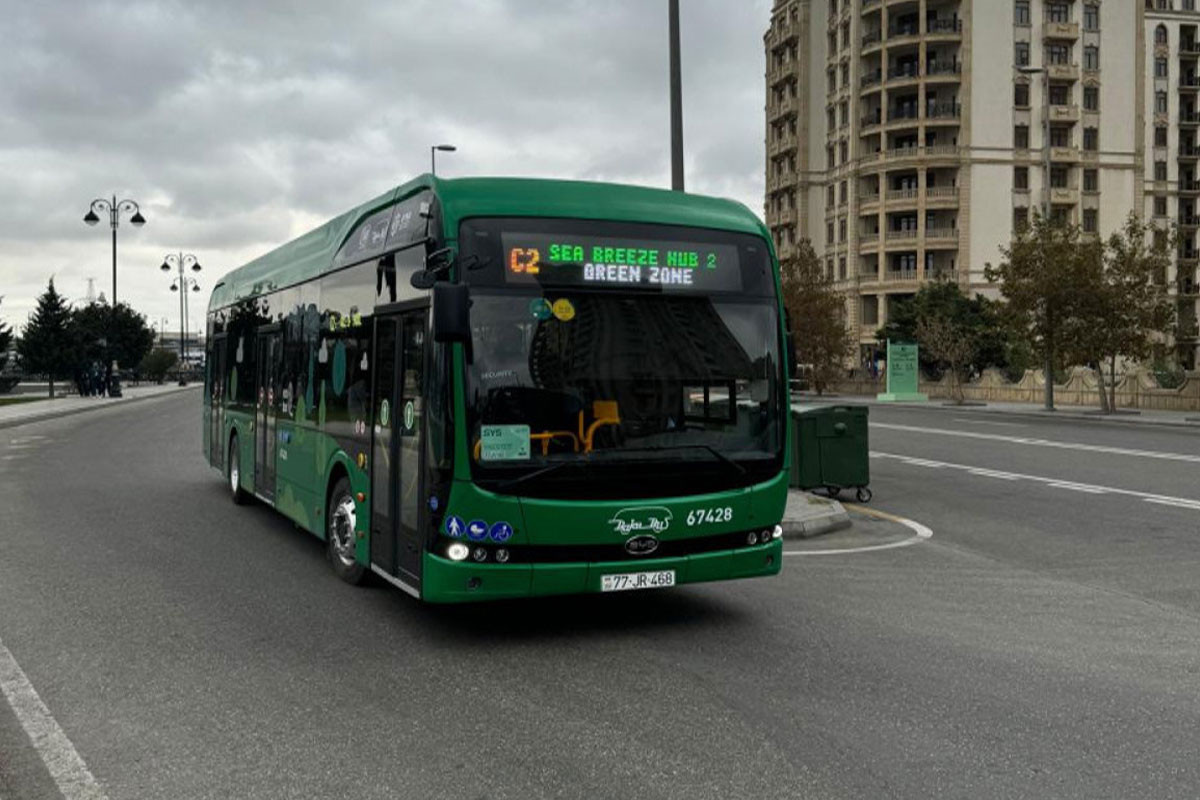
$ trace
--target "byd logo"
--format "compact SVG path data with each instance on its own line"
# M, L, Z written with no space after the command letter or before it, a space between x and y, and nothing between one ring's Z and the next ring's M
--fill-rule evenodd
M618 511L608 521L613 527L614 532L625 536L645 532L657 534L668 529L673 515L668 508L660 506L646 506L644 507L624 508Z

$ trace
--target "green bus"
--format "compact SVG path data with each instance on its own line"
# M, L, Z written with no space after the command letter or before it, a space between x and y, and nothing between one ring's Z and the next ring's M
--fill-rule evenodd
M731 201L639 187L571 181L476 178L445 180L424 174L227 274L213 289L208 309L203 444L208 462L223 473L234 503L257 497L324 541L333 570L353 584L373 573L417 598L442 603L556 594L620 591L777 574L782 562L781 522L789 480L787 379L778 267L767 230L744 206Z

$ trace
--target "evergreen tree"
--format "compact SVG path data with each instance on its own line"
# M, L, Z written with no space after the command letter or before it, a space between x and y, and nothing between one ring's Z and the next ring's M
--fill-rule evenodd
M58 293L51 277L47 289L38 299L36 308L25 327L19 345L19 354L26 373L43 373L47 375L50 383L50 396L54 398L54 379L70 370L76 364L70 325L71 313L63 296Z
M7 364L9 348L12 341L12 332L4 322L0 320L0 370L3 370Z

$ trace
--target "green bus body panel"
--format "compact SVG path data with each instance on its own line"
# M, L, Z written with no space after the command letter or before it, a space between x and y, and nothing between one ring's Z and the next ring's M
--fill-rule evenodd
M775 262L773 242L763 223L746 206L734 201L644 187L589 182L507 178L440 179L426 174L384 193L225 275L211 292L209 312L258 295L319 278L331 270L340 247L367 216L422 191L432 191L439 205L445 242L455 246L459 223L472 217L521 216L622 221L709 228L761 237ZM782 472L774 479L752 487L705 495L626 501L554 501L496 495L472 483L466 436L454 436L453 482L445 513L468 520L507 521L514 527L513 544L609 544L623 540L611 522L622 509L662 506L671 513L671 525L658 538L668 540L773 526L782 519L793 447L785 445ZM468 602L510 597L599 591L601 574L674 568L678 583L773 575L782 567L782 543L777 539L769 544L668 559L642 559L609 563L495 564L451 562L430 551L423 555L422 599L433 602ZM355 494L367 498L358 504L358 562L369 564L370 475L355 462L360 453L347 453L318 425L277 421L275 508L322 539L325 492L334 469L345 470ZM225 408L224 443L236 430L241 450L243 489L253 491L254 417L249 412ZM687 526L688 511L729 507L730 521ZM466 420L464 388L460 377L454 383L451 404L455 420ZM464 375L463 345L452 346L454 375ZM212 410L206 397L204 439L207 443ZM792 420L785 414L785 442L791 442ZM478 589L467 589L469 578L480 577ZM325 421L322 401L317 423ZM776 268L776 289L779 296L780 278Z

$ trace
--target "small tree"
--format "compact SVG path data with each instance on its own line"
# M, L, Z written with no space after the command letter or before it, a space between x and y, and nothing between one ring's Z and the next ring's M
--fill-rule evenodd
M1007 302L1006 310L1020 334L1030 337L1032 348L1040 358L1045 370L1045 408L1054 410L1053 391L1055 366L1061 356L1073 349L1072 335L1078 330L1073 321L1079 313L1080 302L1087 294L1102 257L1102 248L1099 242L1082 242L1079 227L1068 222L1047 219L1035 213L1031 224L1018 229L1010 245L1000 249L1004 259L998 266L986 264L985 275L990 282L999 282L1001 294Z
M30 373L44 373L48 375L50 397L54 397L54 383L55 377L69 370L74 364L74 358L70 325L70 311L65 300L55 289L52 277L47 289L38 299L36 308L25 326L19 346L19 353L25 370Z
M147 379L161 383L167 373L178 362L178 354L169 349L155 348L142 359L139 370Z
M1131 213L1122 228L1112 234L1104 247L1102 260L1088 265L1093 269L1086 295L1080 298L1080 312L1070 339L1075 347L1073 355L1077 361L1091 365L1097 372L1101 409L1106 412L1115 411L1115 368L1118 357L1143 360L1151 357L1156 338L1170 336L1175 325L1175 309L1166 287L1166 278L1176 237L1173 231L1163 230ZM1104 389L1104 369L1107 364L1109 371L1109 393Z
M74 341L76 357L75 366L84 366L102 358L105 362L106 378L111 378L111 362L115 361L128 367L139 365L152 348L155 337L155 331L147 325L144 316L134 311L126 304L118 303L114 312L107 304L93 303L76 309L72 313L72 337Z
M807 239L798 244L796 255L781 262L784 305L788 312L795 342L797 363L810 365L813 385L819 395L831 383L838 378L853 348L853 342L847 327L844 299L834 289L823 271L821 262Z

